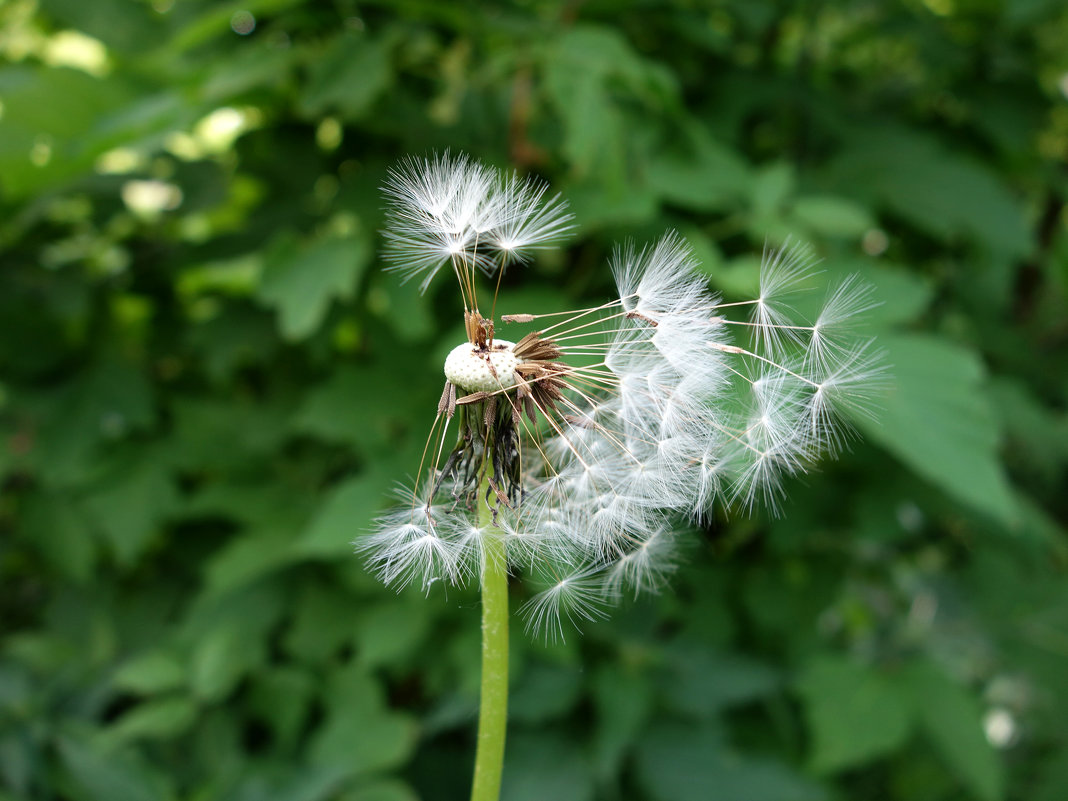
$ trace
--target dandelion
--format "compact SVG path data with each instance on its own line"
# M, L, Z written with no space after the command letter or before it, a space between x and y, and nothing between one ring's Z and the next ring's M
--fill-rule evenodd
M374 532L357 543L380 578L389 585L477 582L483 591L483 693L474 798L495 798L503 747L507 676L507 579L514 574L542 587L521 609L533 634L564 637L564 625L597 619L619 597L659 591L676 567L680 520L704 521L716 503L748 509L760 502L775 508L786 477L806 470L821 454L837 452L850 434L839 413L866 409L881 378L880 356L871 343L855 336L855 319L873 305L869 290L853 278L833 289L813 322L799 320L792 304L813 269L812 253L800 245L764 253L757 299L726 304L706 286L691 248L674 232L645 249L627 244L610 261L618 292L604 303L562 314L527 309L500 315L509 338L498 338L494 309L485 318L478 305L479 273L498 284L505 267L528 259L531 250L555 243L573 227L565 203L539 182L497 172L458 155L402 162L387 179L389 268L425 288L446 265L458 281L467 336L445 359L443 390L414 486L404 491L401 505L379 518Z

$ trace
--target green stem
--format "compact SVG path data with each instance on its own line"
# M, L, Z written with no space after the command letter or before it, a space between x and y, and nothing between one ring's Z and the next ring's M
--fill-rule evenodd
M498 801L503 767L507 717L509 667L508 662L508 579L505 546L501 531L492 523L492 515L486 500L486 484L480 492L479 509L479 523L486 533L484 553L485 561L482 579L482 649L480 705L476 756L471 801Z

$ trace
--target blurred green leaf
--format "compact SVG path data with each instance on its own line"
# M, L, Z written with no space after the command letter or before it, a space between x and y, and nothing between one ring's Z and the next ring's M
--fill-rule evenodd
M792 204L790 212L800 225L817 235L848 238L858 238L876 225L873 218L863 206L849 199L828 195L799 196Z
M501 801L536 801L547 798L563 801L591 801L594 797L593 777L588 762L577 745L560 739L521 731L510 738L510 753L505 765L501 793Z
M69 737L63 737L58 742L58 749L62 764L71 777L76 788L74 798L90 801L163 801L174 798L174 794L163 777L140 761L117 752L105 751L93 744Z
M864 313L862 322L872 335L882 337L881 329L913 321L924 312L932 300L933 289L931 280L907 270L902 266L880 260L844 258L832 258L818 266L826 270L827 284L832 287L850 275L856 275L859 280L873 288L869 299L876 305Z
M826 773L856 766L887 755L902 745L912 730L914 715L911 696L898 680L848 659L823 656L810 662L799 677L797 687L805 705L805 711L814 740L811 757L812 768L817 772Z
M75 582L83 583L90 579L97 562L97 545L84 515L70 499L62 494L42 494L31 495L24 505L22 533L51 566Z
M922 729L960 779L982 801L997 801L1005 797L1005 772L994 751L984 735L981 707L977 699L931 664L921 662L912 667L907 675L908 684Z
M296 552L304 556L321 558L353 553L353 542L370 529L372 521L385 502L389 476L370 476L364 475L349 480L334 488L322 504L317 513L295 543Z
M603 170L617 174L622 167L620 145L623 133L624 118L614 102L610 82L620 81L648 101L660 100L674 92L671 75L644 62L623 36L608 26L588 25L574 26L552 40L545 55L545 85L564 122L563 151L578 174L587 174L599 164Z
M718 654L710 649L683 643L670 649L668 667L663 684L663 691L670 707L682 715L710 716L726 707L755 700L775 690L779 682L776 673L767 666L753 660L736 655Z
M124 663L113 676L112 682L117 689L144 695L150 695L175 689L182 686L186 680L186 667L175 655L165 650L151 650Z
M110 465L106 477L85 499L84 504L88 516L93 520L121 564L132 565L161 533L163 522L177 507L178 497L167 463L162 459L162 452L153 450Z
M719 142L702 126L691 124L684 127L682 141L689 146L689 152L679 152L669 147L654 149L646 166L646 180L650 188L666 202L688 208L704 211L713 211L728 208L742 198L753 180L752 171L737 152Z
M340 801L419 801L418 797L409 786L398 780L379 780L349 791L340 797Z
M337 610L354 603L353 597L332 587L313 584L305 585L296 600L292 612L293 617L284 640L285 647L293 657L309 663L326 662L353 639L355 631L355 621L348 616L337 614Z
M312 674L295 668L278 667L257 672L252 678L250 693L250 707L255 715L269 727L272 734L284 748L292 748L298 744L319 688Z
M758 220L774 218L784 210L788 200L796 190L797 179L795 167L787 162L776 162L757 169L749 186L749 199L753 207L753 211Z
M357 637L360 646L359 657L362 664L370 667L401 662L414 653L424 641L431 622L430 609L421 596L414 603L402 598L393 599L362 610L356 629Z
M106 737L115 742L122 743L145 738L163 739L176 737L190 728L195 721L198 713L197 705L189 698L182 696L153 699L142 703L126 712L105 730Z
M264 659L263 646L247 634L236 621L211 630L198 645L193 655L190 676L190 686L196 697L206 702L218 701L230 693L244 674L261 663Z
M946 148L914 130L890 129L860 133L851 137L848 147L828 167L829 180L850 196L868 198L906 219L921 229L941 238L970 237L999 254L1022 256L1031 252L1032 240L1021 205L1010 189L983 164Z
M818 786L772 761L744 758L730 752L723 742L718 728L704 724L693 728L675 724L661 724L647 731L638 750L639 780L650 798L661 801L815 801L828 798L827 794Z
M267 655L264 636L275 624L283 610L282 599L275 586L265 583L220 596L209 591L199 597L185 625L184 634L192 640L189 682L190 689L196 698L207 703L218 701L230 694L244 677L264 663Z
M343 442L368 451L376 451L388 446L392 449L396 446L395 430L399 419L410 426L414 420L426 419L428 426L436 406L422 406L421 399L398 379L394 367L384 364L344 366L335 371L325 382L311 389L295 415L294 425L297 430L332 441ZM430 418L422 417L422 412L430 413Z
M168 27L166 18L154 13L150 7L128 5L121 0L100 0L90 5L74 0L42 0L41 7L66 27L76 29L100 40L110 48L123 52L136 52L158 46Z
M118 80L93 77L77 70L24 66L10 66L0 70L0 94L4 101L4 123L0 128L0 189L8 199L23 197L50 187L91 167L95 158L107 149L111 143L101 132L108 114L116 111L132 98L131 91Z
M582 689L582 675L578 668L571 666L534 663L514 673L516 679L509 703L509 719L521 724L538 725L561 717L573 708L577 702Z
M183 396L179 395L171 398L174 434L169 443L168 460L177 467L191 472L204 471L213 474L243 471L251 464L262 465L265 457L277 448L285 433L285 423L290 412L286 400L264 403L247 397L227 399ZM246 495L235 496L232 487L226 487L224 491L231 503L235 502L255 516L256 510L264 507L264 497L251 498Z
M294 553L294 538L299 529L299 524L294 524L282 519L273 527L256 527L244 536L231 539L225 546L219 549L205 565L205 586L208 591L222 593L254 581L266 574L297 561L299 557Z
M356 775L363 775L387 769L403 763L415 745L417 726L408 716L390 711L384 705L380 686L361 666L335 672L326 694L329 703L326 721L313 738L309 751L313 764L321 766L335 766Z
M316 331L322 322L332 299L351 297L360 276L370 260L370 245L365 237L325 237L302 244L287 236L276 242L268 257L257 295L265 304L278 309L280 330L284 338L291 340L304 339Z
M328 49L315 60L308 83L299 105L300 113L313 118L337 109L346 118L355 119L366 113L378 96L387 89L393 77L390 61L390 48L387 42L360 36L343 34L332 39Z
M597 715L593 749L598 776L603 779L616 774L627 752L631 750L652 713L653 707L652 688L644 676L624 669L617 665L605 665L593 678L593 699Z
M1048 409L1022 382L1005 379L992 381L990 389L991 399L998 412L1009 439L1007 448L1010 464L1018 469L1040 475L1052 485L1058 481L1064 466L1068 461L1068 417Z
M32 418L42 429L41 436L35 440L30 456L47 483L57 485L81 484L87 482L98 468L94 458L98 455L95 449L101 442L112 443L150 426L155 420L151 385L144 374L131 364L113 359L107 359L87 367L73 378L33 403Z
M999 434L993 413L981 389L984 372L976 356L965 349L931 337L915 335L884 335L878 340L892 369L892 387L880 401L881 406L875 419L861 418L857 420L867 436L878 442L918 473L945 490L952 496L1008 525L1014 521L1016 513L1005 475L997 457Z

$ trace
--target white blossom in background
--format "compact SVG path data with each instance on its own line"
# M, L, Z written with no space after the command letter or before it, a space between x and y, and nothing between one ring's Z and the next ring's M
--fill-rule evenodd
M391 173L386 189L391 205L387 232L392 268L406 279L419 277L424 290L443 265L449 264L460 284L469 341L456 346L445 365L445 386L415 488L403 490L401 504L381 517L370 535L357 542L382 580L393 586L479 579L487 531L504 531L509 568L545 588L522 607L531 628L550 637L562 635L562 619L589 620L620 595L658 591L676 566L681 519L703 520L716 503L748 509L758 502L775 507L786 476L805 471L819 456L837 452L849 431L838 412L864 409L880 382L882 364L871 343L852 334L857 316L873 306L868 287L851 278L832 290L814 321L798 320L790 301L811 277L812 255L799 246L764 253L757 299L727 304L709 290L689 246L674 232L648 248L622 247L611 260L618 294L599 306L561 314L525 309L501 316L509 339L495 337L495 324L478 311L476 272L497 278L506 265L560 238L571 227L565 204L539 183L496 172L459 155L407 160ZM483 501L492 508L492 521L477 511Z

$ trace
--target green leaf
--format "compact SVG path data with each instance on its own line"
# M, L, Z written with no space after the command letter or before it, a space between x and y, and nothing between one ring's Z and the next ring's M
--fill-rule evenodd
M38 192L90 170L96 157L108 148L109 142L102 130L110 113L121 109L131 98L130 90L117 80L93 77L74 69L18 66L0 70L0 94L3 98L3 123L0 127L0 189L7 198L16 199Z
M863 324L865 332L871 331L881 339L882 335L881 329L913 321L926 310L933 296L933 286L930 279L900 266L881 259L832 257L819 265L825 272L827 285L831 286L851 275L855 275L864 283L872 287L871 300L878 305L865 312L858 322Z
M779 161L762 167L756 171L749 186L749 198L753 208L753 215L759 219L772 218L784 209L787 201L796 189L797 180L795 167L789 162Z
M356 603L354 598L334 587L321 586L315 582L305 585L295 601L292 620L284 640L285 648L290 655L304 663L326 663L354 638L355 622L346 615L337 615L337 610Z
M902 216L922 230L945 239L965 236L1000 254L1018 257L1030 253L1033 243L1022 205L998 175L986 165L940 145L937 141L913 130L893 127L857 133L850 137L849 146L826 168L830 179L846 195L866 198Z
M958 500L990 515L1003 524L1011 526L1016 518L1016 510L1007 479L998 458L999 434L995 418L983 390L984 369L974 354L960 347L932 337L917 335L886 335L880 337L879 344L886 352L892 372L892 387L880 400L880 407L873 419L861 417L856 421L867 437L879 443L916 472Z
M85 516L65 493L34 493L25 499L22 515L21 535L42 555L47 563L64 576L77 583L84 583L91 578L97 561L98 547Z
M672 77L640 57L618 30L607 26L581 24L570 26L560 35L553 38L544 55L545 86L563 122L563 152L579 175L607 172L619 177L623 166L623 133L626 119L614 100L614 93L610 83L623 82L633 93L651 101L664 99L674 93Z
M300 112L306 117L319 117L335 109L348 119L357 119L367 113L376 99L388 88L393 78L389 43L369 39L366 35L342 34L334 37L326 51L315 59L309 81L301 97Z
M620 179L614 178L610 180L593 179L564 184L561 192L567 197L575 215L591 228L647 224L655 218L657 210L657 197L645 187L637 186Z
M1047 761L1036 783L1037 787L1030 801L1062 801L1064 789L1068 784L1068 754L1063 744L1053 759Z
M334 371L326 381L310 389L294 417L293 424L297 431L333 442L342 442L367 451L396 450L396 434L400 424L411 425L413 420L426 420L427 427L433 416L437 398L424 398L410 391L398 377L396 367L377 364L362 364L357 366L343 366Z
M112 742L121 743L147 738L170 739L175 738L190 728L196 720L198 713L197 705L188 697L181 696L149 700L130 709L105 729L105 734Z
M411 787L402 781L394 779L372 781L368 784L346 792L339 797L339 801L419 801L419 797Z
M279 91L291 70L302 54L294 48L283 51L271 43L261 41L259 47L254 45L235 48L224 56L220 55L213 70L205 75L201 90L206 101L223 103L252 90Z
M189 678L189 686L194 696L207 703L219 701L234 690L240 680L264 663L268 648L267 631L276 623L284 609L278 589L266 582L221 596L210 592L201 594L191 613L185 632L192 643Z
M177 508L178 496L168 465L162 458L162 452L154 449L142 454L134 454L131 458L121 459L110 465L106 475L97 488L85 498L84 506L89 517L93 520L121 564L131 566L161 534L163 522Z
M282 518L271 525L256 526L242 536L235 537L214 553L204 567L205 591L219 593L231 590L252 582L267 574L299 561L301 557L294 553L294 534L299 530L301 523Z
M252 295L260 281L264 266L262 253L253 252L234 257L192 264L183 269L175 281L175 288L187 301L191 301L202 295L218 294L236 297L244 297Z
M534 661L516 676L515 688L509 702L509 719L523 724L534 725L543 724L567 714L578 701L583 688L582 675L579 667L566 665L551 665Z
M169 441L168 461L187 471L209 470L212 474L244 471L253 465L262 466L266 456L277 448L286 431L286 422L291 412L284 399L272 397L271 402L257 402L246 398L188 397L179 394L171 397L174 434ZM257 497L251 498L246 494L239 499L252 519L258 519L257 510L267 507L273 509L268 503L273 496L277 502L294 503L294 498L279 499L275 493L261 487ZM227 493L233 496L233 488L227 487ZM234 514L241 520L246 517Z
M257 672L252 678L249 699L250 706L257 718L266 724L280 747L287 750L295 746L301 736L319 689L317 678L307 671L293 667L283 666Z
M594 794L593 775L587 760L578 745L559 738L523 732L509 737L508 754L502 779L501 801L541 801L546 798L558 801L592 801Z
M803 226L818 235L847 238L857 238L875 226L875 222L866 208L854 201L842 197L827 195L798 196L791 208L791 215Z
M318 329L334 299L351 297L360 276L371 259L370 241L361 236L319 238L301 244L290 237L282 237L275 245L268 256L257 294L261 301L278 311L281 334L288 340L304 340Z
M58 750L63 766L71 777L78 792L75 798L90 801L165 801L174 797L164 777L138 759L119 752L103 749L99 745L64 736L58 740Z
M691 123L681 127L682 151L674 141L651 151L644 176L648 185L663 201L686 208L704 211L716 211L733 206L744 196L753 179L752 171L742 156L714 138L705 127Z
M625 755L634 745L649 717L653 706L652 688L646 676L611 663L602 667L595 675L592 688L596 715L593 749L598 776L606 779L617 774Z
M369 530L376 515L387 500L386 491L391 481L391 476L376 473L369 475L362 475L344 482L333 489L321 504L317 512L294 545L296 553L306 557L321 558L353 553L353 541Z
M359 647L358 655L362 664L371 667L390 664L401 664L425 642L431 620L430 608L423 596L405 596L391 599L376 605L362 609L356 630Z
M930 663L920 663L911 667L907 675L908 683L922 729L960 780L982 801L998 801L1005 797L1005 767L985 736L982 721L982 710L978 699Z
M148 695L175 689L184 685L186 678L186 668L176 656L164 650L151 650L126 662L116 671L111 683L118 689L142 695Z
M136 365L123 361L107 359L90 366L67 382L33 403L31 421L42 430L30 453L35 467L50 485L86 484L101 467L95 448L102 442L113 443L150 427L155 420L152 389L145 375Z
M892 677L848 659L837 657L819 657L808 664L799 678L797 687L805 706L805 713L813 739L810 761L814 770L821 773L829 773L863 764L893 752L904 744L913 726L912 697Z
M670 649L669 665L663 683L663 691L669 704L674 710L686 715L709 716L726 707L754 700L775 691L779 683L777 674L766 665L738 655L717 653L710 649L681 643Z
M182 17L181 26L170 38L167 43L169 58L177 58L178 54L205 44L213 40L229 35L231 22L234 11L238 9L250 12L257 18L268 17L298 3L300 0L242 0L240 4L224 3L193 7L188 14Z
M134 53L152 48L166 32L165 18L148 7L130 6L122 0L96 0L90 5L74 0L42 0L41 7L56 21L62 23L63 27L72 28L101 40L109 48L125 53Z
M200 640L192 655L190 674L190 687L196 697L205 702L218 701L230 694L241 679L265 660L267 643L263 640L258 626L248 624L238 617L230 617L209 630Z
M416 723L406 715L389 711L383 702L381 689L375 679L360 666L353 666L334 673L326 694L329 704L326 722L317 730L310 745L309 752L312 764L323 767L335 766L350 771L352 775L363 775L396 767L407 760L415 745L417 733Z
M1052 486L1057 484L1064 466L1068 461L1068 417L1045 406L1027 387L1022 381L1005 378L996 378L990 387L991 399L1008 434L1009 440L1008 455L1011 460L1010 465L1040 476Z
M829 797L821 788L772 760L745 758L730 752L724 744L721 731L714 725L704 723L692 728L676 724L661 724L652 728L642 739L637 752L638 779L652 801L818 801Z
M0 735L0 774L6 787L13 793L18 793L18 796L8 794L0 788L0 801L23 801L29 796L31 780L36 772L37 755L33 746L21 732L15 731Z

